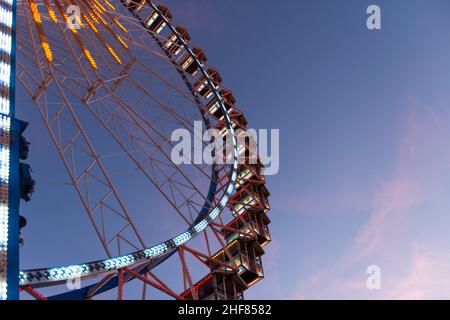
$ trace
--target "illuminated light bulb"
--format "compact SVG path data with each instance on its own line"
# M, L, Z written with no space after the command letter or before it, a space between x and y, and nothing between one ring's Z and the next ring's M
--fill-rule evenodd
M52 52L51 50L44 31L42 27L42 23L41 16L36 3L35 0L29 0L30 9L32 13L34 20L40 36L41 43L41 47L42 47L47 60L52 63L53 57Z
M116 61L117 63L122 64L122 61L121 60L111 47L110 45L106 44L106 46L108 50L113 57Z
M93 58L90 51L85 47L84 48L84 45L82 49L92 68L96 70L97 70L98 67L97 64Z
M98 20L96 16L91 10L87 10L87 11L89 15L96 24L99 24L100 23L99 18Z
M94 5L97 9L98 10L102 12L106 12L106 8L101 5L97 0L94 0Z
M94 32L94 33L98 33L98 31L97 27L96 27L85 13L82 13L82 16L83 18L90 27Z
M117 39L122 45L123 46L127 49L128 49L128 46L125 42L121 37L117 35L116 39L117 37Z
M115 20L116 25L125 32L128 33L128 30L117 20Z
M103 0L103 2L113 10L115 11L117 9L107 0Z
M50 19L55 23L58 23L58 20L55 12L49 3L48 0L43 0L44 3L46 7L49 14Z

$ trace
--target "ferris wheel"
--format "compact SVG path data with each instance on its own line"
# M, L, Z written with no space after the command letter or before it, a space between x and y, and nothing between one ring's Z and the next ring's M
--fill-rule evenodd
M219 71L208 64L205 52L193 44L187 29L175 25L169 8L144 0L17 0L15 80L31 99L54 146L80 205L80 215L84 212L99 241L105 255L97 260L35 269L20 269L19 280L21 293L38 299L91 299L116 290L117 299L127 299L127 286L139 284L140 296L145 299L154 297L152 290L174 299L227 300L243 299L243 292L265 277L262 262L265 247L271 240L268 212L270 208L262 165L257 156L249 152L249 145L237 136L247 128L247 120L237 106L232 91L224 86ZM209 129L218 129L232 146L223 152L224 163L207 164L192 159L178 166L170 158L175 146L171 136L174 131L181 128L196 137L201 136ZM66 284L73 279L81 280L82 286L68 290ZM158 269L166 268L175 271L159 276ZM130 195L136 192L149 195L138 199ZM196 123L202 123L200 132Z

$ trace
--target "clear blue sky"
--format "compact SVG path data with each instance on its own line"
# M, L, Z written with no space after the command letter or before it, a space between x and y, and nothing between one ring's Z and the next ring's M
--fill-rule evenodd
M247 293L247 298L301 299L306 298L450 298L450 232L450 82L450 3L445 0L405 0L389 1L341 0L284 0L276 1L173 0L166 1L179 24L188 29L195 43L206 50L210 63L219 69L226 85L232 89L253 128L279 128L281 132L281 172L267 181L271 193L273 241L264 258L266 278ZM31 210L22 260L23 267L36 267L97 259L103 252L89 243L97 243L93 232L75 200L61 200L67 194L58 175L50 176L52 171L62 169L55 156L51 162L47 156L52 147L47 137L40 135L35 113L25 99L20 98L16 116L32 123L27 134L33 144L31 160L39 185L34 200L25 210ZM382 12L382 31L369 31L366 27L366 7L371 4L380 5ZM366 267L377 264L382 269L382 291L366 290ZM57 244L63 238L64 249ZM51 244L52 250L42 248Z

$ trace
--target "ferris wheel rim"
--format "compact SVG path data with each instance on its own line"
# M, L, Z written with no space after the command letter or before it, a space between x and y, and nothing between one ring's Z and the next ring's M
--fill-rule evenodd
M212 91L213 96L216 98L224 115L226 126L231 134L233 149L233 160L232 169L229 175L230 179L226 191L222 196L216 206L209 210L209 214L204 217L198 216L195 222L185 231L167 240L135 252L112 258L97 260L73 265L44 268L32 269L20 271L19 280L21 286L51 286L75 278L84 279L112 273L124 268L130 268L146 262L153 262L158 265L173 254L178 248L191 240L208 228L213 221L219 216L226 207L235 189L237 181L238 161L238 147L235 133L230 116L223 99L207 71L204 64L198 59L188 44L173 25L152 1L147 2L157 14L163 19L167 26L177 37L188 54L198 65L200 71L204 77ZM126 7L125 0L119 1Z

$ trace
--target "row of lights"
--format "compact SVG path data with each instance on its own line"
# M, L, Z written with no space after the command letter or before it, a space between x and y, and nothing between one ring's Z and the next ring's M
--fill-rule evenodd
M84 20L117 63L122 64L120 57L114 50L112 46L99 34L98 29L95 24L102 23L108 31L112 33L115 38L120 42L123 47L128 48L128 46L122 38L112 30L109 22L104 19L102 15L107 13L107 9L97 0L91 2L80 2L83 8L83 12L80 12L81 16L74 15L76 24L81 28L85 28ZM68 28L72 34L87 60L93 69L97 70L98 66L90 51L80 38L77 28L73 23L65 9L65 3L58 0L54 0L54 4L62 17L67 23ZM48 61L53 62L53 54L43 27L43 23L39 9L38 4L35 0L29 0L29 6L40 38L41 46ZM47 9L51 21L58 23L58 19L54 9L47 0L43 1ZM117 20L112 22L116 24L125 32L128 32ZM107 1L103 0L106 5L113 10L116 8Z
M0 96L0 134L2 137L0 141L0 300L6 300L8 292L7 281L8 236L9 230L9 194L8 190L9 182L10 156L10 139L9 139L11 123L10 112L10 96L11 64L12 33L13 19L13 0L2 0L0 3Z

